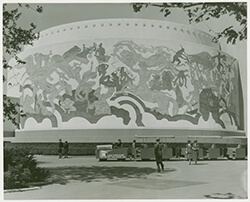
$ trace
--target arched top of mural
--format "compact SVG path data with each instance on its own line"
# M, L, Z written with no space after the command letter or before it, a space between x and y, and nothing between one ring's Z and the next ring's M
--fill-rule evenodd
M41 32L40 33L40 39L34 43L33 47L26 47L26 51L31 48L44 46L53 44L69 42L74 40L103 38L139 38L143 39L150 38L156 38L162 40L174 40L183 41L191 43L201 44L207 46L215 48L219 48L219 44L212 41L213 37L205 32L195 29L189 26L184 25L165 21L154 20L134 19L104 19L100 20L92 20L76 22L62 25L50 28Z

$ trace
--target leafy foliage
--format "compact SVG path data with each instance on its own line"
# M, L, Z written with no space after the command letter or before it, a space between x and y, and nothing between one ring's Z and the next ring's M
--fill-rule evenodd
M224 15L234 16L236 20L239 24L240 29L232 26L228 27L221 31L217 33L213 40L216 41L223 37L227 38L227 43L235 44L237 39L241 41L247 39L247 2L217 2L215 3L156 3L158 4L152 3L132 3L132 5L134 12L140 12L142 8L145 8L149 6L159 7L159 11L163 13L165 17L169 16L171 14L171 10L176 9L183 9L187 14L188 20L189 18L189 23L196 22L194 23L199 23L205 20L209 20L211 18L215 18L217 19Z
M43 168L37 167L37 161L35 160L33 155L30 155L29 151L26 149L16 149L14 148L10 149L6 149L5 147L4 152L4 188L6 189L17 188L27 187L28 183L35 182L40 182L45 180L50 174L48 171Z
M22 113L22 109L20 112L20 104L16 102L11 100L10 98L5 95L3 95L3 108L4 108L3 112L3 116L12 122L15 126L19 127L18 120L18 115L21 115L19 116L23 117L26 115ZM5 122L5 119L4 120Z
M23 45L32 45L34 40L39 39L39 34L36 34L34 31L36 27L32 22L29 29L24 29L18 26L18 21L22 14L19 10L20 7L25 7L25 8L34 10L35 12L42 13L42 7L38 6L34 8L28 4L22 4L18 3L16 9L11 10L7 9L7 4L3 4L3 33L3 69L9 69L13 68L8 64L8 58L14 58L17 63L24 63L17 55L22 49ZM3 98L3 107L4 121L7 119L11 121L14 125L18 125L17 116L19 112L18 109L20 106L18 103L14 102L5 95ZM3 82L7 81L3 74Z

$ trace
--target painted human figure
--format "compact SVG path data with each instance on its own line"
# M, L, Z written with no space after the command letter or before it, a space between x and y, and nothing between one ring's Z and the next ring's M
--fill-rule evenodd
M154 151L156 161L157 169L158 172L163 171L164 171L164 166L162 158L163 160L163 146L160 142L160 140L158 137L156 140L156 145Z
M109 60L110 56L105 55L105 50L102 45L102 44L101 42L95 52L95 55L99 63L106 62Z
M86 47L84 43L82 46L82 51L81 52L77 54L77 56L87 59L87 57L90 52L90 48Z
M113 85L116 89L116 91L120 91L122 87L120 84L119 77L116 72L112 72L111 75L112 76L111 79L113 80L111 80L113 84Z
M192 157L192 145L190 140L188 140L188 143L186 148L186 152L187 158L189 162L189 165L191 165Z
M77 87L75 91L75 100L78 101L84 101L88 99L87 95L91 92L93 85L94 87L95 82L91 81L87 81L90 79L94 79L97 75L96 76L96 72L91 71L93 70L93 62L91 62L91 66L89 70L83 73L81 80L79 81L79 85Z
M81 60L80 61L85 64L88 64L89 60L87 59L92 57L92 54L95 50L96 52L96 45L97 47L96 43L92 43L94 44L90 47L86 47L86 46L84 43L82 46L82 51L78 53L77 52L77 56L81 58Z
M176 78L173 82L173 83L175 86L178 81L179 86L182 87L183 85L184 84L187 89L187 77L191 77L187 74L184 74L189 71L187 70L180 70L179 73L178 73Z
M128 84L132 85L133 81L133 79L129 76L127 72L126 72L124 67L121 67L119 72L120 76L120 83L122 88L126 86L125 85L127 86Z
M183 47L181 47L181 49L175 53L174 57L173 55L173 59L172 63L178 62L177 63L177 65L180 65L181 64L181 60L179 59L183 59L188 61L188 57L186 56L185 51Z
M198 156L199 148L197 142L197 140L195 140L192 146L193 154L193 156L194 160L196 166L197 164Z
M61 96L60 98L59 96L59 100L58 103L60 107L61 105L62 110L63 108L64 113L70 114L71 112L76 111L76 107L74 107L74 104L75 102L69 98L65 98L65 99Z

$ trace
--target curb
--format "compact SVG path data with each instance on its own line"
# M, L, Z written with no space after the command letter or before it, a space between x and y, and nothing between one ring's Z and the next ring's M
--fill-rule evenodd
M26 191L36 190L42 188L40 187L34 187L30 188L27 188L13 189L4 190L4 193L21 192Z

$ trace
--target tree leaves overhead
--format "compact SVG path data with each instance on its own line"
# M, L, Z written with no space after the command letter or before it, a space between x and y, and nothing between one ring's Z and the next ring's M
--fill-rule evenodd
M13 68L8 64L8 58L13 58L17 61L15 62L24 64L24 61L17 57L17 55L22 49L23 45L32 45L34 40L39 39L39 34L35 33L34 31L36 27L35 24L31 23L30 24L28 29L24 29L16 24L22 15L20 8L24 7L25 8L30 9L38 13L42 13L43 10L41 6L34 8L29 4L24 4L18 3L16 8L11 10L7 8L8 4L4 3L3 6L3 45L3 69L9 69ZM20 105L9 98L5 95L3 97L3 109L4 121L7 119L11 121L14 125L18 126L18 115L20 114L19 109ZM6 79L3 74L3 83ZM20 116L24 116L22 113Z
M10 55L14 55L21 51L23 45L32 45L34 40L38 39L39 35L35 33L34 32L34 31L36 27L33 23L30 24L30 28L28 29L24 29L20 27L18 27L17 22L21 16L22 14L19 10L19 8L18 8L11 10L7 10L6 8L7 4L3 4L3 45L6 53ZM34 10L29 4L25 4L26 6L24 7L29 8ZM36 10L34 11L38 12L42 12L42 11L41 7L38 7L38 11ZM21 7L23 6L22 4L18 4L20 8Z
M21 117L23 117L26 115L22 113L23 112L19 110L20 106L20 104L13 101L8 97L5 95L3 95L3 115L5 119L3 120L5 121L7 119L11 121L12 123L18 127L19 125L18 126L18 121L17 119L19 118L16 116L20 114Z
M184 10L187 14L188 19L190 24L191 22L199 23L205 20L208 20L212 18L219 19L223 15L227 15L235 17L236 22L237 21L240 28L237 28L232 26L228 27L223 30L219 32L215 33L214 41L218 41L219 39L223 37L227 39L227 43L235 44L237 40L241 41L247 39L247 2L230 2L226 3L222 2L217 2L215 3L132 3L132 5L134 12L140 12L142 9L150 6L159 8L159 12L163 13L165 17L168 17L173 9L180 8Z

